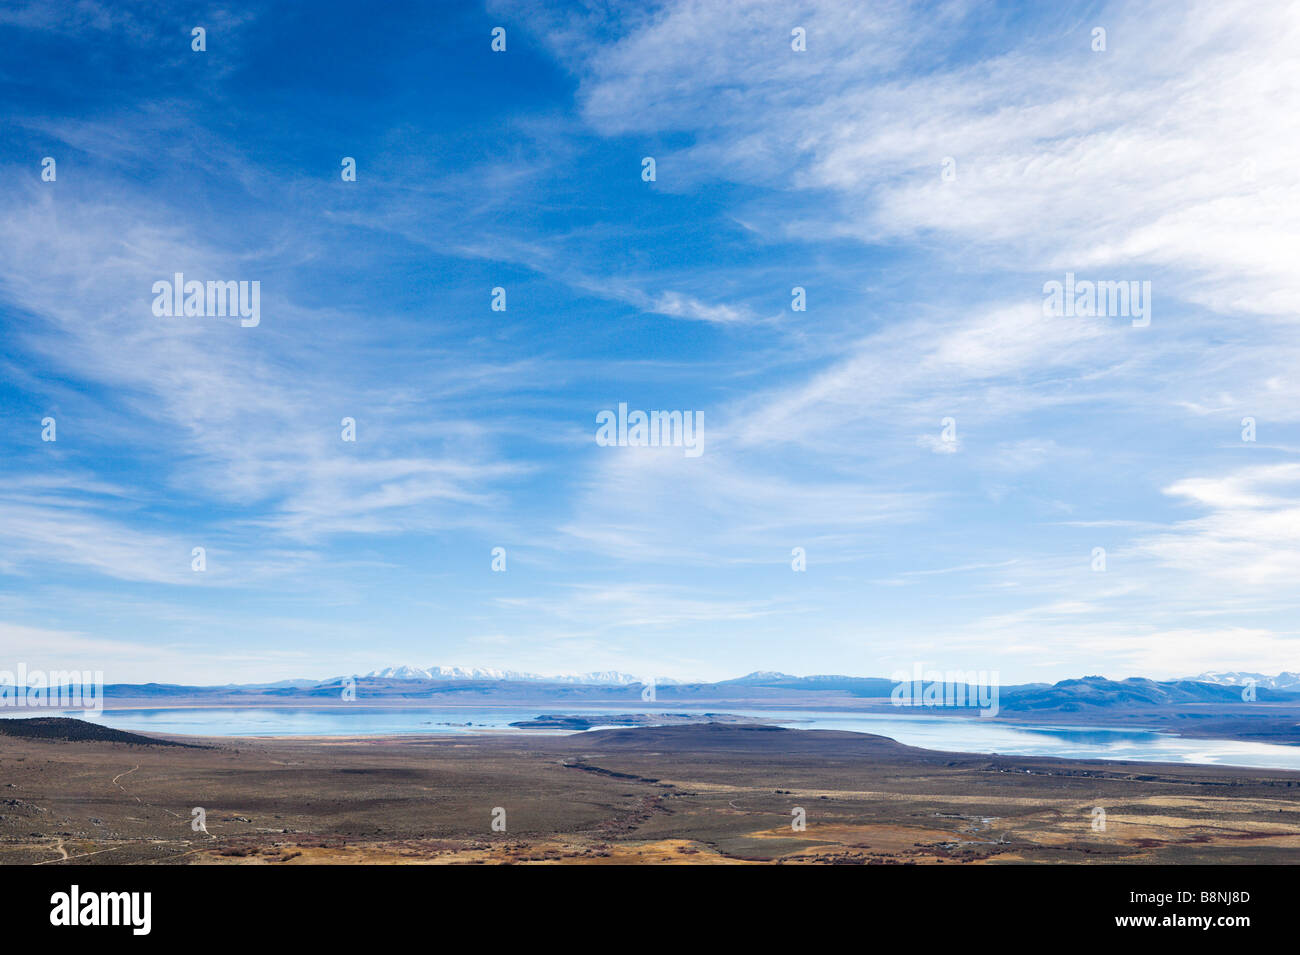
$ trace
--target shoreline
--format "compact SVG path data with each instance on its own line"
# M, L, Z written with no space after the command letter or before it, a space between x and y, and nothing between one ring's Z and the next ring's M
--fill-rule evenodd
M714 713L720 715L742 715L734 711L755 710L773 713L824 713L846 718L851 716L928 720L965 720L1017 728L1075 730L1082 728L1113 732L1148 732L1179 739L1262 744L1300 750L1300 713L1287 707L1274 714L1267 712L1276 704L1260 704L1246 716L1237 712L1199 711L1193 706L1117 713L1081 711L1001 712L996 717L983 717L976 708L898 706L887 701L818 702L716 701L659 701L655 707L625 701L616 703L573 701L444 702L378 699L372 702L264 701L211 702L138 700L106 702L97 713L263 710L269 711L372 712L523 710L539 716L572 710L605 713ZM82 708L0 706L0 719L87 712ZM1187 725L1187 719L1202 719L1212 726ZM1279 727L1287 729L1285 735L1260 731ZM1272 726L1249 725L1267 722Z
M951 741L903 742L884 727L878 733L864 727L842 728L797 725L816 723L815 717L783 720L678 706L677 712L646 710L637 715L685 716L687 711L716 716L722 719L669 719L592 725L584 728L548 725L552 720L574 718L566 714L539 712L539 707L508 707L536 714L533 719L500 726L443 723L404 731L385 728L373 732L283 733L242 732L229 734L189 733L135 726L119 728L164 739L220 743L240 741L322 743L375 743L382 740L412 742L420 740L458 741L479 740L561 739L612 729L658 729L678 725L764 726L804 732L837 732L859 737L875 737L934 753L955 753L968 757L1046 759L1116 763L1140 763L1169 767L1197 766L1226 770L1300 772L1300 766L1232 762L1249 754L1224 753L1217 759L1197 759L1195 753L1178 754L1188 758L1159 758L1098 753L1068 754L1046 752L1008 753L993 749L954 748ZM956 717L1032 731L1078 732L1078 724L991 718L984 720L968 714L934 714L863 708L833 711L837 714L920 719L932 724ZM1297 746L1245 736L1211 736L1172 732L1166 727L1128 724L1090 725L1098 733L1144 733L1171 740L1284 748L1277 754L1296 752ZM207 705L187 707L145 706L106 708L104 713L154 713L172 710L240 710L245 709L334 711L338 704L307 706L284 704L274 706L254 707ZM82 711L32 709L28 712L9 714L0 709L0 720L64 716L84 718ZM428 710L428 706L357 707L355 711L392 712ZM480 705L435 708L441 710L504 709ZM601 712L627 712L629 707L600 707ZM812 711L781 707L791 713ZM547 719L535 726L521 724Z

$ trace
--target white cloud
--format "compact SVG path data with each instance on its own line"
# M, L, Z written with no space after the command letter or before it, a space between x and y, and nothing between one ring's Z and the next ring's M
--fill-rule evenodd
M242 518L224 524L222 536L237 537L249 525L272 529L299 542L339 533L381 533L461 524L494 501L492 486L523 469L498 458L492 442L493 421L438 413L427 399L415 404L369 368L349 367L342 353L319 351L319 324L329 322L344 343L357 334L332 310L299 307L266 278L274 257L250 265L250 255L203 241L178 210L140 196L68 192L57 201L38 188L14 191L0 208L0 281L11 304L34 317L20 333L24 346L62 374L109 395L107 408L71 392L58 416L61 442L48 445L51 483L59 482L59 450L81 434L151 458L162 467L150 480L183 500L207 500L247 507ZM177 582L173 554L202 528L127 527L120 501L114 503L117 518L104 517L100 502L77 499L78 520L67 522L46 501L21 507L9 500L1 536L26 541L22 553L49 561L66 561L120 578ZM152 283L177 271L192 277L263 280L263 325L242 329L236 320L157 318L151 313ZM356 416L363 453L340 439L341 415ZM464 363L456 373L472 379L473 367Z
M1219 478L1190 478L1167 487L1166 493L1209 511L1207 515L1176 523L1165 532L1144 536L1133 543L1133 551L1200 582L1211 581L1254 592L1284 588L1287 595L1294 595L1293 584L1300 576L1300 463L1246 468Z
M606 134L690 131L697 141L672 163L697 178L707 175L789 190L790 183L834 198L790 205L780 227L805 237L853 236L869 242L930 237L949 243L953 257L979 256L1005 270L1105 269L1107 278L1150 278L1158 270L1157 301L1192 300L1226 311L1258 313L1292 320L1300 286L1295 269L1296 235L1291 211L1300 205L1300 187L1294 162L1300 135L1285 109L1300 96L1300 73L1291 66L1300 38L1300 11L1293 4L1111 4L1057 37L1026 31L998 55L977 61L961 54L970 37L961 7L815 1L796 13L781 3L709 4L684 0L626 24L630 34L597 47L575 43L573 29L556 29L556 48L581 75L584 116ZM808 29L808 53L791 53L787 40L795 21ZM1107 25L1108 51L1090 50L1091 23ZM941 180L940 162L956 159L957 180Z
M663 293L650 307L650 310L670 317L690 319L725 324L750 320L751 316L743 309L727 305L710 305L692 297L674 292Z
M1033 407L1067 400L1040 384L1087 367L1125 362L1133 356L1124 348L1126 329L1102 323L1045 318L1035 305L993 308L946 322L927 320L904 321L852 344L846 356L801 384L769 391L735 406L732 415L734 435L744 445L786 440L822 446L845 443L856 427L892 420L930 423L937 432L941 418L974 408L982 415L1024 413Z

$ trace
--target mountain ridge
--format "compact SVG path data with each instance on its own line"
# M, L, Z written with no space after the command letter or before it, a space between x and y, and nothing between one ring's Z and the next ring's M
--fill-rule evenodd
M443 667L426 668L403 665L320 681L282 681L262 684L193 686L159 683L134 684L116 683L102 686L104 699L164 702L187 698L213 705L216 701L286 703L296 700L326 702L361 699L397 705L437 702L453 705L503 702L552 705L590 703L624 704L636 696L642 702L739 706L763 703L876 707L898 704L898 690L909 685L881 678L834 675L795 676L775 671L756 671L735 679L712 682L646 681L617 670L550 676L487 668ZM1136 676L1118 681L1095 675L1061 680L1054 684L1032 683L976 689L973 685L952 699L979 701L964 707L989 706L996 698L996 707L1008 712L1069 712L1182 707L1238 707L1261 703L1300 705L1300 685L1271 687L1258 680L1249 692L1247 684L1227 681L1242 674L1219 674L1219 683L1193 679L1158 681ZM1285 684L1288 673L1272 679ZM0 685L0 699L8 698Z
M1210 683L1232 686L1244 686L1253 681L1256 686L1270 689L1300 689L1300 672L1283 671L1275 676L1245 671L1209 671L1185 679L1193 682Z
M369 679L424 680L436 681L445 680L486 680L508 682L535 682L592 685L625 685L642 684L642 678L614 670L548 675L505 669L480 667L399 665L371 671L363 676ZM675 683L670 680L656 680L656 683Z

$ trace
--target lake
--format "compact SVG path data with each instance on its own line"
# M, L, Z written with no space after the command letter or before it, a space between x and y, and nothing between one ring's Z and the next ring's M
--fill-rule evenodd
M984 719L812 710L715 709L797 729L828 729L879 734L912 746L945 751L1087 759L1138 760L1300 770L1300 747L1227 740L1186 739L1142 729L1013 724ZM503 733L553 734L565 731L514 729L508 724L548 713L595 716L637 712L691 712L686 708L660 706L650 707L587 708L453 707L395 709L374 707L216 708L151 708L110 710L98 715L70 712L66 714L127 731L208 736L346 736L350 735Z

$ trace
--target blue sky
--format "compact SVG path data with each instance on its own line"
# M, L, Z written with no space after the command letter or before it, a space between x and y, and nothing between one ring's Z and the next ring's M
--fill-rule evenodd
M12 666L102 669L109 681L255 682L363 671L398 663L499 666L544 673L617 669L644 676L722 679L755 669L883 675L910 666L998 670L1004 681L1300 668L1295 620L1300 569L1300 408L1296 210L1300 13L1230 4L666 3L619 11L576 5L166 5L135 10L88 2L8 5L0 13L0 166L0 644ZM262 321L153 315L151 286L178 271L193 279L260 281ZM596 414L619 406L701 413L706 450L596 446ZM1043 285L1070 272L1082 279L1151 282L1151 319L1045 316ZM342 418L356 418L357 442L341 441ZM807 289L807 311L791 310L792 287ZM357 181L341 180L342 157L356 158ZM490 309L492 288L506 288L507 311ZM492 548L506 548L507 571L492 572ZM191 50L192 27L206 28L206 51ZM57 441L41 441L44 417L57 420ZM206 548L207 570L191 570L193 547ZM506 52L489 49L496 26L506 28Z

